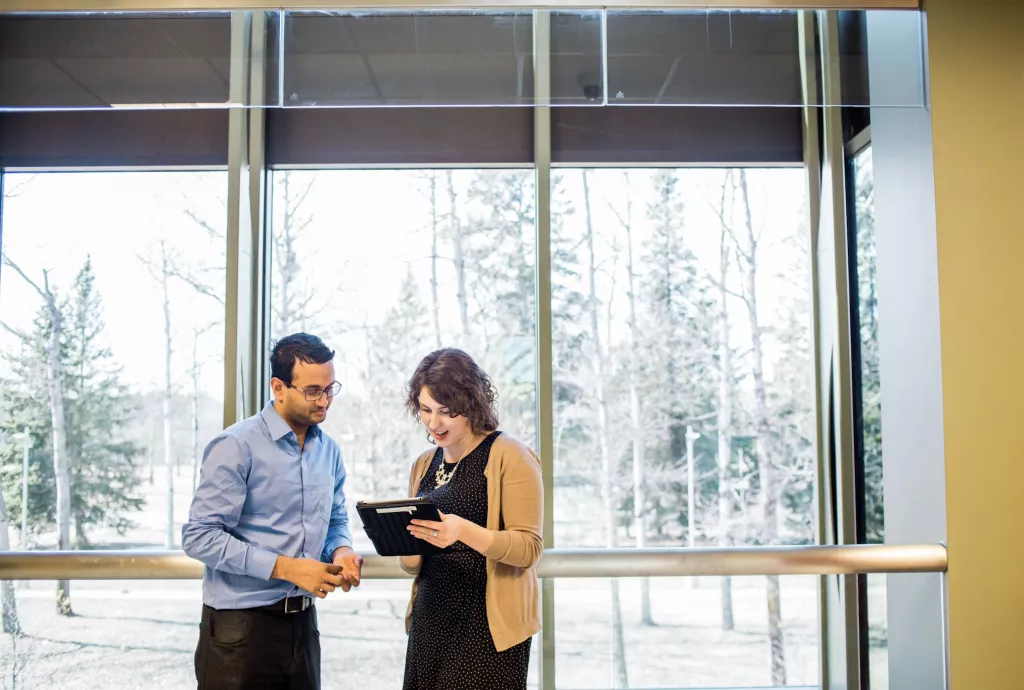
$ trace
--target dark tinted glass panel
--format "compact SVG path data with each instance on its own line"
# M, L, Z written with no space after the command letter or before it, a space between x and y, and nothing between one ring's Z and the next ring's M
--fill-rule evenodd
M14 16L0 17L0 109L54 109L168 107L224 107L229 100L230 15L226 13L125 14L105 13L84 15Z
M283 33L271 42L283 44L283 65L280 87L270 85L267 102L297 107L471 105L530 105L534 103L534 17L531 11L502 12L286 12ZM601 14L597 12L554 14L551 19L552 102L587 104L593 102L592 86L601 85Z

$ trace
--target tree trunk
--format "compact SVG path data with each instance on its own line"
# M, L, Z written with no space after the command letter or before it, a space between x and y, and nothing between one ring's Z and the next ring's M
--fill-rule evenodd
M431 300L432 320L435 336L435 344L438 349L442 346L439 310L438 280L437 271L438 264L439 220L437 201L437 176L435 172L430 172L430 179L431 236L432 245L431 252Z
M627 254L627 281L629 312L630 350L629 354L630 376L630 407L633 465L634 523L635 543L637 548L645 548L646 526L645 460L644 435L642 425L642 406L640 400L640 370L637 351L640 345L639 328L636 305L635 278L630 188L628 173L625 177L626 199L626 215L622 224L626 234ZM644 625L654 625L651 607L650 588L650 578L641 578L641 620Z
M468 299L466 284L465 253L464 239L460 220L458 216L456 204L457 200L453 179L452 170L447 170L446 174L450 208L450 229L452 237L454 252L454 261L457 284L457 297L463 338L468 340L469 334Z
M274 233L275 240L274 257L278 265L279 281L274 287L277 304L277 324L276 333L278 338L283 338L292 331L295 312L293 301L293 286L298 277L298 265L294 243L291 182L290 174L286 172L282 176L281 181L284 199L284 213L279 231Z
M173 392L171 375L172 355L172 339L169 286L170 266L166 246L161 242L162 264L161 282L163 294L164 335L165 339L164 360L164 372L165 376L163 402L163 444L167 486L166 503L166 524L165 547L171 550L174 546L174 464L172 430L172 396Z
M719 299L721 311L719 317L719 348L720 377L718 395L717 424L718 436L718 511L719 515L718 542L720 547L727 547L731 545L730 532L731 510L730 479L732 402L731 392L733 376L727 298L727 284L730 253L725 230L723 226L720 241ZM721 579L721 597L722 629L729 632L735 628L732 600L731 577L724 575ZM722 208L723 214L725 206L725 185L723 185Z
M321 285L314 279L315 288L307 281L303 280L305 266L299 256L299 241L303 231L313 220L308 214L304 216L300 212L311 190L316 178L311 178L308 184L298 189L293 184L292 173L286 171L281 177L282 201L283 209L282 218L273 235L272 259L277 267L277 281L273 286L271 311L276 319L274 331L276 337L281 338L297 330L307 330L320 308L313 307L317 297L331 292L331 287Z
M58 551L70 550L70 473L68 463L67 427L65 418L63 380L64 373L61 358L61 341L63 325L63 316L57 304L55 295L50 291L47 275L44 271L44 291L51 323L50 337L47 343L46 352L51 415L54 472L57 486ZM61 579L57 582L56 601L57 612L61 615L72 615L70 595L70 581Z
M753 360L752 364L755 400L756 436L755 446L761 478L764 513L763 543L772 545L778 542L777 510L779 497L778 481L769 450L769 439L771 430L766 397L763 360L762 335L757 309L756 277L757 273L757 240L753 231L746 173L742 168L739 172L739 186L741 207L748 251L744 258L746 265L745 276L746 280L745 297L750 325ZM767 578L767 601L769 634L771 646L771 661L772 681L774 685L786 685L786 673L779 584L779 576L774 575Z
M593 345L593 364L596 375L596 395L598 407L598 434L601 464L601 496L603 505L605 546L611 548L616 547L615 510L612 492L612 474L613 470L610 450L608 420L608 408L605 390L605 355L602 348L599 321L599 302L596 289L596 275L595 238L591 209L588 171L582 171L586 225L586 240L588 252L588 282L589 290L588 307ZM628 679L624 645L624 638L618 580L613 578L611 584L613 643L613 656L612 679L614 688L628 688Z
M0 607L2 611L0 618L2 622L2 632L15 635L20 633L20 622L18 616L15 595L14 582L9 580L0 581ZM9 522L3 491L0 491L0 551L10 551Z

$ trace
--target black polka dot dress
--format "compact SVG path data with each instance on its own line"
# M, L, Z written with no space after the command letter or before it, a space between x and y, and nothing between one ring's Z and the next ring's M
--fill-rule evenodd
M488 624L486 608L486 557L458 541L439 554L424 557L419 576L418 593L414 601L405 668L404 690L514 690L526 688L531 639L502 652L496 651ZM442 449L437 450L416 495L431 497L442 513L458 515L481 526L486 526L488 502L487 481L484 472L492 444L500 432L492 432L476 449L460 461L453 477L447 485L437 487L436 472L443 460Z

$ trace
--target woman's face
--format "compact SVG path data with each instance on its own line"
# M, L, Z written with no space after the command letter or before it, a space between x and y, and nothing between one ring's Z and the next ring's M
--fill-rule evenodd
M419 394L420 416L423 423L438 446L443 448L458 444L471 437L471 429L468 418L462 415L451 416L449 409L433 399L428 388L423 386Z

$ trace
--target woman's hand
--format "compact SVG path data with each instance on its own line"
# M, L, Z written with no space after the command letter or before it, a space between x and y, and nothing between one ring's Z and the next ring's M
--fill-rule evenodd
M445 515L439 511L442 521L413 520L407 528L412 535L438 547L445 548L460 540L466 521L457 515Z

